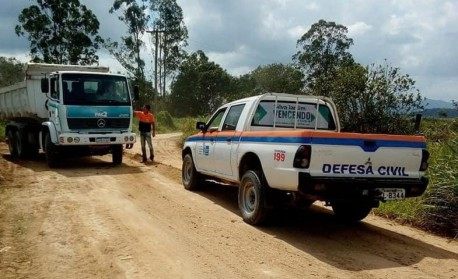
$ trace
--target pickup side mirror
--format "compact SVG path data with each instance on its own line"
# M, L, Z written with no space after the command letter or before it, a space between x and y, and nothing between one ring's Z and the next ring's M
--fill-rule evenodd
M42 93L46 94L49 93L49 80L46 78L42 78L41 81L41 89Z
M135 101L138 101L140 99L139 92L139 87L140 86L136 85L133 87L133 91L134 95L133 97Z
M206 124L203 122L197 122L196 125L196 129L201 130L203 132L205 132L207 129Z

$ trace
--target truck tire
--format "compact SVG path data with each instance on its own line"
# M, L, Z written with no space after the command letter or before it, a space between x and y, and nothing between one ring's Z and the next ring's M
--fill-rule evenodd
M334 214L336 218L343 222L348 223L355 223L360 221L366 217L371 211L373 207L371 203L364 201L340 201L332 203L332 207Z
M14 159L18 158L17 148L16 144L15 133L11 130L10 129L7 133L8 143L9 152L11 156L12 159Z
M58 167L59 163L58 151L56 146L52 143L50 134L48 132L45 137L45 151L46 159L47 163L50 168L54 168Z
M21 159L26 158L27 156L27 142L25 141L24 140L22 133L18 130L16 130L14 134L15 143L17 151L17 157Z
M192 191L197 190L203 181L203 177L202 176L196 169L193 160L192 155L188 153L184 156L183 160L182 169L182 183L185 189L188 190Z
M248 170L242 177L239 188L238 193L238 202L239 208L241 212L243 220L247 223L253 225L261 225L267 218L269 212L268 201L268 188L263 182L259 171Z
M112 155L112 161L113 165L118 165L122 164L123 156L123 146L121 145L115 145L113 146L111 151Z

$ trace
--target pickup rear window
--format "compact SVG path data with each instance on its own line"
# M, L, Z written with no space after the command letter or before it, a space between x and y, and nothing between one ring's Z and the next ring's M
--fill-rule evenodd
M328 106L320 104L318 108L316 103L311 103L299 102L296 110L296 102L278 101L275 109L275 101L265 100L260 102L257 108L251 124L252 126L269 127L273 127L275 122L275 127L288 128L292 128L313 129L316 127L321 130L335 130L336 128L332 114Z

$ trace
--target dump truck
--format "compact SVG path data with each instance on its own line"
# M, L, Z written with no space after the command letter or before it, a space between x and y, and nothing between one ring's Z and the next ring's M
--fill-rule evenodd
M62 161L70 157L90 155L103 155L111 153L113 164L121 164L123 157L123 147L131 148L137 138L132 131L132 119L133 115L132 106L133 97L138 96L138 87L133 87L132 93L126 76L110 73L108 67L33 63L27 63L24 68L26 80L7 87L0 88L0 118L7 120L5 132L10 154L13 159L23 159L35 157L41 149L45 154L48 167L58 167Z

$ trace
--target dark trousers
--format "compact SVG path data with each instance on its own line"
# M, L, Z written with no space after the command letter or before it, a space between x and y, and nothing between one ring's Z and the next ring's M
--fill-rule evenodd
M151 132L140 132L140 136L142 153L143 160L147 161L145 160L147 159L146 150L146 143L147 143L149 148L150 154L150 159L153 160L154 156L154 150L152 145L152 141Z

